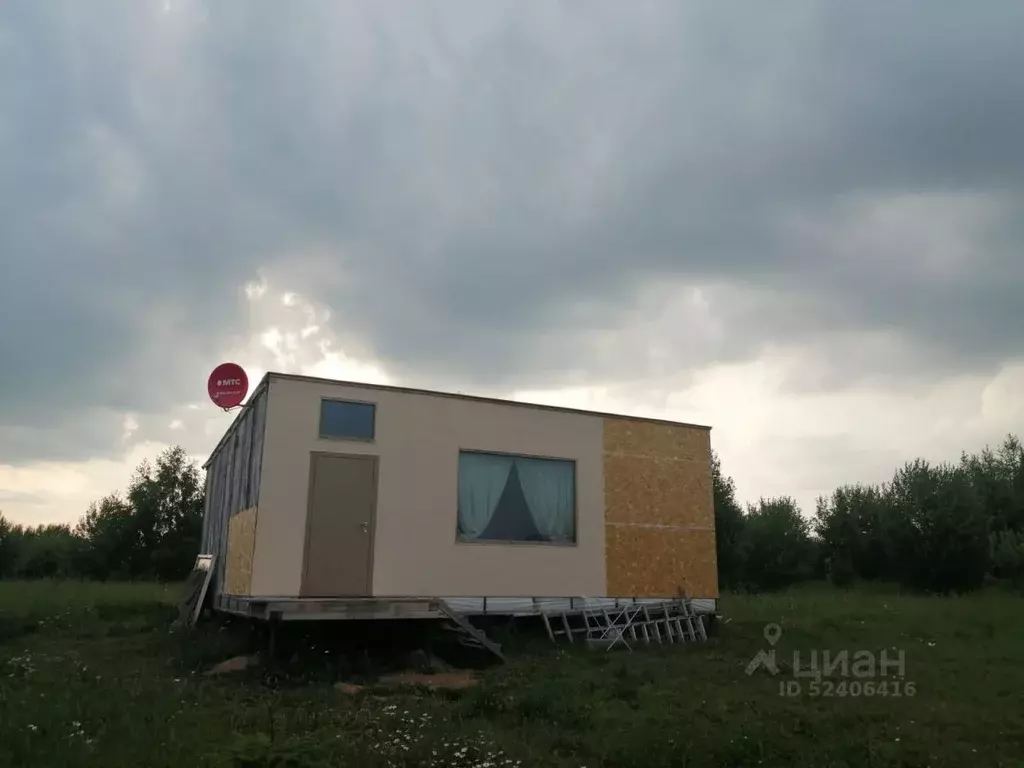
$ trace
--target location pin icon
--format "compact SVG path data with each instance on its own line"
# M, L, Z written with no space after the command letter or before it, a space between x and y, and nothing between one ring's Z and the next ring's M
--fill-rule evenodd
M764 631L764 636L769 645L774 646L781 637L782 631L781 627L778 624L772 623L765 626Z

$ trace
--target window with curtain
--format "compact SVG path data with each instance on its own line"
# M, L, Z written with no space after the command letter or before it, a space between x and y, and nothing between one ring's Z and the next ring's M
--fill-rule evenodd
M575 543L575 461L547 459L461 450L459 457L458 480L458 537L464 541L489 541Z

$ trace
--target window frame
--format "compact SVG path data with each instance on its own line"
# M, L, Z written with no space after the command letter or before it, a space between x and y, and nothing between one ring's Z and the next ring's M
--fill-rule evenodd
M580 546L579 514L579 498L578 494L579 484L578 459L566 457L481 449L459 448L456 453L455 489L456 493L454 539L455 545L476 546L495 546L576 548ZM573 507L572 511L573 537L571 541L537 541L490 539L466 539L459 533L458 504L458 482L461 463L459 458L462 453L471 453L515 458L532 459L568 463L572 465L573 489Z
M374 443L376 439L376 414L377 402L339 397L321 397L319 401L317 427L318 439L336 441L370 443ZM337 403L349 405L359 405L370 406L372 410L372 417L371 421L372 433L370 437L325 434L322 430L323 424L323 412L325 403Z

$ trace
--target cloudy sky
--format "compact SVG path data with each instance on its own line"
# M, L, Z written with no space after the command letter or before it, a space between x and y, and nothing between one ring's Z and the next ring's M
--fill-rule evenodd
M136 463L174 442L203 457L231 420L206 401L206 375L219 360L235 359L256 379L267 369L462 391L705 423L743 499L790 493L810 513L815 496L845 482L883 480L906 458L953 459L1024 427L1024 97L1024 3L746 2L497 0L281 2L9 0L0 5L0 511L19 522L74 521L92 500L124 487Z

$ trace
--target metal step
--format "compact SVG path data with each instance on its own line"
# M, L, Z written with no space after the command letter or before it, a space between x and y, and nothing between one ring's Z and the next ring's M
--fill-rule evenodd
M446 630L458 633L458 639L460 643L469 647L477 647L486 649L503 661L505 660L501 650L501 646L488 638L482 631L475 627L460 613L447 604L444 600L439 600L438 609L449 618L451 622L446 622L442 625Z
M580 610L562 611L541 614L552 643L564 638L569 642L574 642L574 634L580 634L587 647L610 649L621 644L631 650L633 643L652 644L674 644L706 641L707 635L702 617L693 610L692 604L686 597L657 604L626 603L611 609L604 607L598 609L588 608L582 598Z

